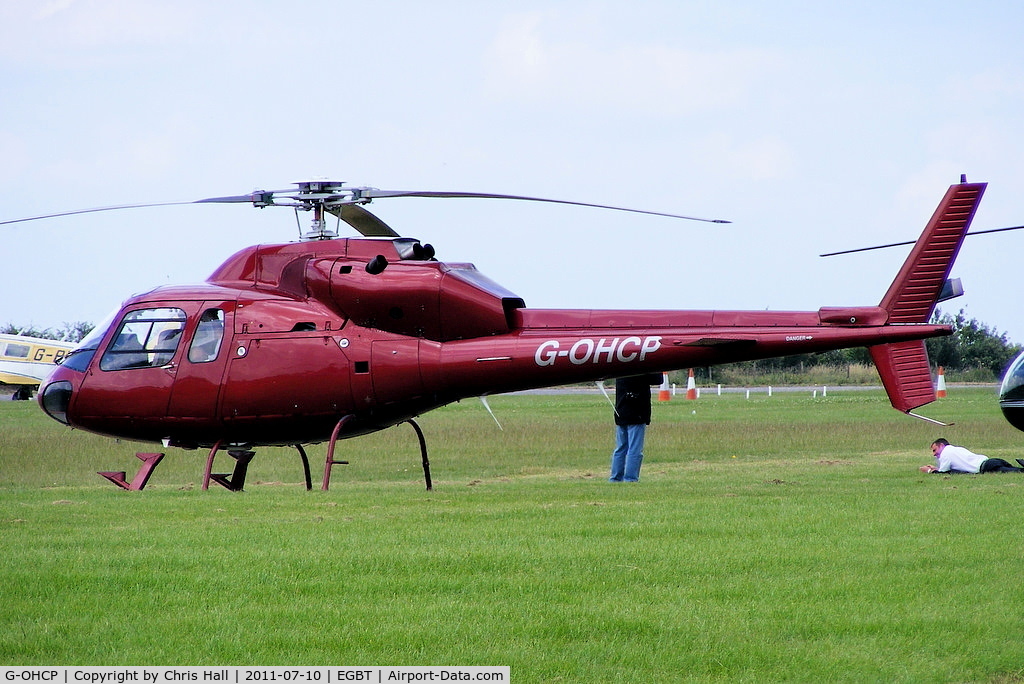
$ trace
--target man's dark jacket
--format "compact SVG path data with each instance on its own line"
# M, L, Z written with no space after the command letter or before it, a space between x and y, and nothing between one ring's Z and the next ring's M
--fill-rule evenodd
M638 376L633 376L616 379L615 391L616 395L615 406L615 424L621 426L642 424L649 425L651 421L651 386L660 384L662 380L662 374L647 374Z

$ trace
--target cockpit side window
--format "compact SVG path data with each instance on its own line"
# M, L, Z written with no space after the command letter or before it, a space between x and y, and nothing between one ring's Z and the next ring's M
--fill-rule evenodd
M125 316L116 334L100 360L100 368L105 371L125 369L157 367L167 365L172 360L185 326L185 312L176 308L156 308L132 311Z
M200 318L196 331L189 349L188 356L189 361L193 363L204 363L214 361L217 357L223 340L224 330L224 310L215 308L205 310Z

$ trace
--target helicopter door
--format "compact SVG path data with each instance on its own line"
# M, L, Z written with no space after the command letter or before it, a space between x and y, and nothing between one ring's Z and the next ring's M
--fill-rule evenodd
M85 415L101 415L107 418L129 417L134 420L161 419L165 417L177 369L175 361L187 322L187 312L182 308L192 303L175 303L175 305L149 305L128 312L124 315L98 363L98 369L91 370L80 388L76 404L84 408Z
M268 416L305 416L341 415L350 411L351 401L348 360L332 336L322 333L300 331L295 333L271 334L255 337L245 334L235 336L226 355L230 360L223 388L223 412L225 420L242 420Z
M231 330L230 320L235 302L206 302L187 347L180 361L168 408L168 416L173 417L214 419L217 415L217 408L227 356L228 342L225 338L225 330Z

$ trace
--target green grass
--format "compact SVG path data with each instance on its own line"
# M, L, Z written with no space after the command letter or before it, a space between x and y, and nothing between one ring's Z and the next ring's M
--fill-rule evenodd
M206 452L171 451L144 492L122 492L95 475L95 470L136 470L134 451L152 449L61 429L24 403L0 403L0 664L257 665L510 665L514 681L1018 681L1024 678L1024 586L1019 577L1024 476L923 476L916 467L931 460L928 443L940 435L995 457L1024 456L1024 435L1004 424L990 390L958 390L922 412L957 425L941 429L895 413L879 391L830 391L827 400L800 394L710 396L655 405L641 483L613 485L605 481L612 436L609 406L602 396L503 396L489 400L505 430L500 432L479 402L466 401L422 417L436 489L424 491L415 436L408 426L339 444L340 456L353 464L334 468L331 492L305 492L294 449L259 450L244 493L198 488ZM323 446L309 450L315 481L322 470Z

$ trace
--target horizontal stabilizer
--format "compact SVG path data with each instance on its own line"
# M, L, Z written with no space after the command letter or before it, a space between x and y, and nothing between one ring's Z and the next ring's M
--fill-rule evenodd
M937 302L947 301L963 295L964 291L960 277L954 279L947 279L940 292Z
M936 395L932 382L926 348L923 339L872 346L868 348L893 407L902 412L907 413L936 399Z

